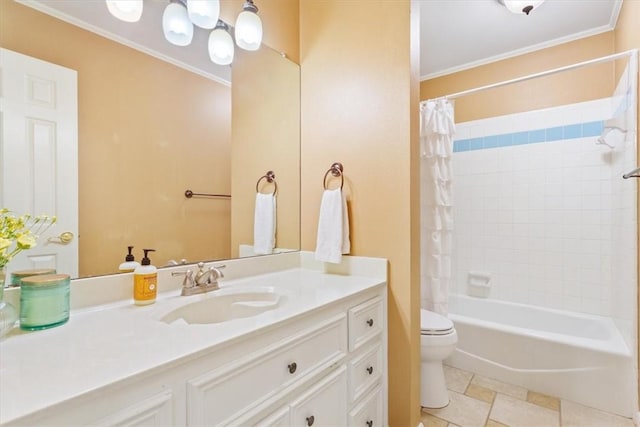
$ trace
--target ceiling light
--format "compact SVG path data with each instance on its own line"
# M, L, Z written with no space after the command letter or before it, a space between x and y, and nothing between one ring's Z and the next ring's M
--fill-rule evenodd
M186 46L191 43L193 36L193 25L189 18L187 10L184 4L180 1L175 1L168 4L164 11L162 21L162 25L165 37L170 43L179 46Z
M135 22L139 21L143 10L143 0L106 0L106 4L109 11L114 17L126 22Z
M544 0L499 0L507 9L513 13L518 14L524 14L529 15L531 11L535 9L542 4Z
M193 24L206 29L211 29L215 27L218 21L220 9L220 0L187 0L187 5L188 15Z
M243 10L237 17L235 28L235 36L237 45L245 50L254 51L260 48L262 37L262 23L260 18L257 14L258 8L254 5L253 0L247 0L243 6Z
M229 65L233 61L234 55L234 45L232 37L228 31L228 27L224 22L219 20L216 26L209 36L208 45L208 50L211 61L219 65Z

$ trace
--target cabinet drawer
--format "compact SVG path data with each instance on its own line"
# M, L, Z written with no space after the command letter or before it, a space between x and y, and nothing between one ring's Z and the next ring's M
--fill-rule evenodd
M349 426L375 427L380 427L386 424L383 419L382 390L381 386L379 386L369 394L368 394L364 400L349 413Z
M342 359L346 352L347 322L344 313L331 318L312 328L304 331L257 352L187 381L188 424L198 426L223 424L250 409L269 396L274 394L312 371L324 368Z
M348 314L349 320L349 351L354 351L365 343L370 339L380 334L383 328L383 311L382 298L378 296L350 309Z
M334 427L346 425L347 405L346 403L347 399L346 368L343 366L335 372L329 375L317 383L307 392L291 404L291 427Z
M349 362L350 401L354 402L361 398L366 391L376 384L380 378L383 370L383 361L382 346L378 344L359 355Z

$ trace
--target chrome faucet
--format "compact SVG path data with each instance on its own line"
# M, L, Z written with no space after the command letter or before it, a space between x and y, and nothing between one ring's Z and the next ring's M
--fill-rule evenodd
M205 264L201 262L197 264L198 272L194 275L192 270L177 271L172 272L172 276L184 276L182 287L181 295L185 296L208 292L219 289L218 279L225 277L221 271L226 265L208 267L210 268L205 270Z

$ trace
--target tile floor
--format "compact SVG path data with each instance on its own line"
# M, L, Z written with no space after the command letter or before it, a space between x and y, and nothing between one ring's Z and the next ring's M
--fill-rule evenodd
M524 388L508 384L445 365L444 368L450 395L450 403L447 407L439 409L422 409L422 422L425 427L634 427L634 423L629 419L607 413L569 401L530 391Z

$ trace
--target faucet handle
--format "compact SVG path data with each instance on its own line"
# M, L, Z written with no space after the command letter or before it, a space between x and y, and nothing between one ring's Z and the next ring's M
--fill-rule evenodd
M226 267L226 265L220 265L218 266L211 266L209 269L210 273L212 276L212 280L216 280L220 278L224 278L224 274L220 270Z
M192 270L184 270L180 271L175 271L170 274L173 276L184 276L183 282L182 284L183 288L189 288L195 286L195 283L193 279L193 274Z

